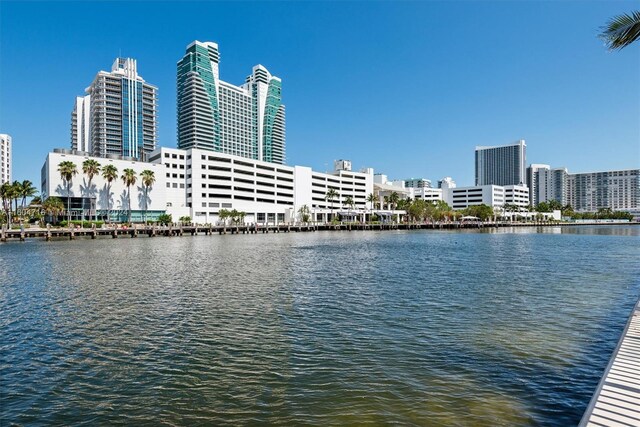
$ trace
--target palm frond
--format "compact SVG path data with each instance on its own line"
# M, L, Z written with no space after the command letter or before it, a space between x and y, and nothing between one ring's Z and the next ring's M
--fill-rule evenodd
M599 36L605 43L609 50L619 50L631 44L640 38L640 11L633 11L629 14L625 14L614 17L602 28L602 32Z

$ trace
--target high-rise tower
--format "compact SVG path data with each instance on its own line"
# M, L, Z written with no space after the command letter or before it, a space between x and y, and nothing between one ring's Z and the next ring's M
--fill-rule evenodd
M178 149L198 148L221 152L281 164L285 164L285 107L281 101L281 80L273 75L262 65L255 66L243 85L237 86L225 82L219 79L219 62L220 56L217 43L193 41L187 48L185 54L177 65L177 97Z
M77 98L72 114L71 143L73 149L89 152L93 156L104 157L111 154L145 160L148 154L155 149L157 142L157 87L146 82L137 72L136 60L129 58L117 58L113 64L111 72L100 71L86 91L86 96Z
M11 183L12 176L11 172L12 166L11 157L12 153L11 142L11 136L4 134L0 134L0 184Z
M512 185L525 185L527 181L526 178L526 144L524 140L522 140L510 145L486 147L480 146L476 147L475 154L475 181L476 185L497 185L501 186Z

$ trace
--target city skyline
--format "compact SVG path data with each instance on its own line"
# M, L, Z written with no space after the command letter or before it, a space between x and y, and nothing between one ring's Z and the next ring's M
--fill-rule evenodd
M88 32L88 26L67 29L51 40L53 52L43 52L39 70L27 70L15 58L20 47L56 29L45 27L35 36L27 32L43 20L51 8L64 9L61 5L2 3L2 71L0 85L0 131L14 136L14 177L38 182L40 160L53 148L68 146L68 103L85 81L88 68L91 76L115 55L113 50L124 48L123 56L135 58L146 79L159 87L159 146L176 148L175 63L191 39L213 40L224 46L223 69L232 82L254 63L263 63L287 82L283 101L287 106L287 165L302 164L327 171L335 158L350 158L357 169L368 165L396 179L417 177L435 180L450 175L461 185L473 184L473 148L477 145L502 145L521 138L528 141L527 163L544 163L567 167L571 173L636 168L638 163L638 105L637 46L610 55L596 37L599 26L613 15L631 9L632 3L590 3L591 8L535 3L516 5L487 3L442 5L338 4L320 8L315 4L301 6L276 4L268 6L252 5L254 16L290 11L280 21L302 19L308 27L290 25L267 43L255 44L256 40L238 33L249 24L262 25L253 18L237 29L225 25L176 30L162 37L158 47L126 35L134 29L129 28L102 49L88 49L99 37ZM433 45L418 22L460 11L463 23L470 24L475 12L500 17L519 15L531 11L531 22L525 24L522 33L512 33L513 27L488 31L472 44L462 36L447 42L442 34L434 39L444 46ZM548 37L527 32L551 12L551 27L576 12L579 18L554 38L567 38L557 45ZM361 13L372 19L364 27L380 25L387 31L368 40L341 26ZM64 78L34 103L31 91L37 92L49 80L37 81L42 69L50 69L50 79ZM153 6L159 22L149 30L157 33L175 6L164 3ZM227 15L250 8L246 5L202 4L205 10L221 10ZM409 59L421 42L436 50L425 51L426 60ZM83 11L105 9L105 21L110 16L104 5L81 5L66 20ZM322 23L332 21L321 38L310 34ZM33 17L26 25L14 26L25 13ZM464 45L479 47L485 39L489 47L474 52ZM35 113L44 126L30 126ZM615 156L599 156L603 145ZM552 93L561 83L568 86L557 95ZM473 74L455 65L473 66ZM390 81L383 85L374 82L388 76ZM461 61L462 52L476 61ZM513 36L511 43L498 38L505 35ZM415 33L423 36L417 42L409 37ZM72 37L85 31L85 39ZM344 35L343 45L334 42Z

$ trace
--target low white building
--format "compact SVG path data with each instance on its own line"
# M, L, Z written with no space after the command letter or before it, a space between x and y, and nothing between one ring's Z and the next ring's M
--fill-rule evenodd
M458 187L446 188L442 189L443 193L443 200L455 210L465 209L470 206L485 204L492 207L502 207L505 202L505 191L504 187L495 185L484 185L482 186Z
M62 161L73 161L79 173L71 180L70 205L74 218L88 217L91 213L101 218L109 217L114 221L125 221L128 214L128 194L120 176L125 168L132 168L139 177L142 170L148 169L154 172L156 180L145 201L144 190L140 179L131 189L131 221L154 220L162 213L170 213L175 221L184 216L190 216L193 222L203 224L220 222L220 209L243 211L245 223L276 223L302 221L301 207L307 206L311 221L328 221L339 215L343 218L362 219L367 211L367 196L373 192L373 169L358 172L350 171L350 161L336 161L336 170L331 173L314 172L310 167L281 165L227 154L198 149L186 150L160 147L150 154L148 163L134 161L113 156L109 158L93 158L82 152L60 149L49 154L42 169L42 197L58 196L66 203L67 188L57 169ZM82 174L82 163L90 157L102 165L113 164L118 170L118 179L112 182L110 190L101 175L94 177L90 186L86 175ZM327 192L334 189L335 197L327 199Z
M117 156L102 158L89 156L86 152L64 149L56 149L48 154L41 172L41 192L43 200L53 196L61 199L66 209L70 209L72 219L95 217L102 220L125 221L129 218L129 206L132 221L154 220L167 209L164 166L157 164L127 160ZM76 168L76 173L68 184L62 177L59 171L59 165L66 161L72 162ZM83 163L91 158L100 164L101 171L90 180L83 172ZM131 169L135 172L137 179L135 184L128 188L124 183L122 177L124 169ZM103 176L102 171L106 165L113 165L117 170L117 178L109 183ZM147 189L142 183L141 174L145 170L153 171L155 183Z
M529 204L529 192L528 187L521 185L500 186L494 185L482 185L484 186L455 187L442 189L443 198L453 209L458 210L464 209L471 206L484 204L495 209L502 209L505 204L517 205L523 212Z
M443 190L440 188L433 188L424 187L420 188L411 188L412 193L411 197L415 199L421 199L427 201L435 202L443 199Z
M529 192L529 188L524 185L511 185L509 186L504 186L505 204L515 205L522 210L526 210L529 205L530 199Z

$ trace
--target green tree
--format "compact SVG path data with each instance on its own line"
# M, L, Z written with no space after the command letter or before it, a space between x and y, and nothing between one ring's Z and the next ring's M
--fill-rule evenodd
M62 161L58 166L58 171L62 179L65 183L67 191L67 210L68 224L72 223L71 222L70 199L70 194L72 182L73 177L77 174L77 168L74 162L68 161Z
M598 35L605 43L609 50L618 50L628 46L640 38L640 11L632 11L631 13L619 15L612 18L602 29L602 32Z
M167 225L173 222L172 219L172 215L170 214L165 214L167 213L163 214L160 214L158 217L158 223L162 225Z
M400 197L398 193L394 191L388 197L388 202L391 206L392 211L393 210L396 210L398 201L400 200Z
M375 209L376 204L379 202L379 196L373 193L370 193L367 197L367 202L371 203L371 208L372 210Z
M310 211L309 206L305 204L299 208L298 213L299 213L301 217L301 221L304 223L308 223L310 219Z
M179 220L183 225L187 225L190 224L192 220L190 216L183 216L179 218Z
M144 221L146 221L146 216L148 208L148 195L150 190L155 182L154 172L150 170L143 170L140 174L144 190ZM191 222L191 218L189 216L189 223Z
M123 174L121 178L124 184L127 188L128 213L128 221L126 222L131 222L131 208L130 187L136 184L137 178L135 171L131 168L123 169Z
M0 197L2 201L2 207L5 212L6 217L8 223L11 223L11 204L13 193L13 188L11 183L5 181L0 187Z
M95 210L94 202L91 198L92 184L93 178L99 174L101 166L96 160L92 159L88 159L83 162L82 167L83 172L88 178L88 183L86 189L87 195L90 199L90 209L89 218L91 221L91 212Z
M352 209L355 209L355 205L354 200L352 196L346 196L344 200L344 204Z
M111 188L112 182L116 180L118 176L118 169L114 165L108 164L103 167L102 172L102 176L107 182L107 220L110 221L111 215Z
M64 204L59 198L55 197L48 197L42 204L42 208L46 214L52 217L56 217L64 211Z
M414 199L410 204L407 209L408 214L410 219L412 219L415 221L424 219L427 207L427 202L422 199Z
M334 201L338 196L338 192L333 188L329 188L325 196L325 200L329 202L330 202L330 208L332 212L332 217L333 215Z
M23 180L19 186L19 192L22 199L21 205L24 210L26 203L26 198L35 196L39 192L30 180Z

